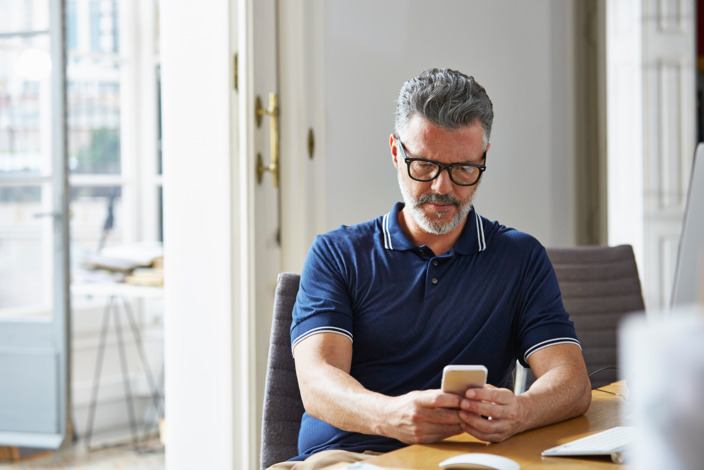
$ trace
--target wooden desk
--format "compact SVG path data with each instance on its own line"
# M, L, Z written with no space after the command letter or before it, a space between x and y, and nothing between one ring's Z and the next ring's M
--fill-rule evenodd
M453 437L433 445L412 445L365 461L378 467L400 469L430 469L439 468L438 464L445 459L455 455L472 452L492 453L511 458L519 463L521 469L555 468L566 469L604 468L617 469L620 465L612 463L608 457L581 458L555 457L542 457L541 452L545 449L613 427L621 424L620 408L623 398L606 392L627 393L621 381L592 391L592 402L589 409L585 415L560 423L529 431L515 436L502 443L488 444L480 441L466 434Z

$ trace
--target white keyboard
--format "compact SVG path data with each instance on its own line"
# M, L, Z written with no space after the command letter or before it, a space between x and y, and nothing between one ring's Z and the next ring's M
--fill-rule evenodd
M635 427L629 426L621 426L612 428L586 437L569 442L559 446L548 449L542 452L542 456L584 456L609 455L614 463L623 463L623 452L636 440L636 434Z

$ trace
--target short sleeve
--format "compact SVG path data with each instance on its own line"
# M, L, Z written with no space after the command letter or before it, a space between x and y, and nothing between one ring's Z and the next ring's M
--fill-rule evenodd
M531 354L541 349L552 345L568 343L579 345L573 324L565 310L561 297L559 285L551 263L544 248L536 240L536 246L532 251L522 288L522 307L519 318L519 347L520 355L519 360L523 366L528 366L527 361Z
M302 271L300 285L293 311L293 316L291 330L291 345L292 349L301 341L311 335L324 332L340 334L345 336L352 340L353 323L350 297L347 279L347 264L341 251L325 236L317 236L309 251Z

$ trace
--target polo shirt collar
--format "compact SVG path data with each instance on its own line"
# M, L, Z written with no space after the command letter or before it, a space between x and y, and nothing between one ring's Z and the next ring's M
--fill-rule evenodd
M467 217L467 221L459 238L452 251L464 255L468 255L480 252L486 249L486 242L485 238L483 220L476 212L473 206ZM385 249L401 251L416 250L418 247L409 240L403 230L398 220L399 212L404 208L405 204L401 202L397 202L391 211L382 217L383 242Z

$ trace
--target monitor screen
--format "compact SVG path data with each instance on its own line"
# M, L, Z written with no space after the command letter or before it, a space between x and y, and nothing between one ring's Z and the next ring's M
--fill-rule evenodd
M701 291L704 280L702 279L704 268L704 143L699 143L696 149L693 164L679 247L671 301L672 306L680 306L698 302L704 295Z

